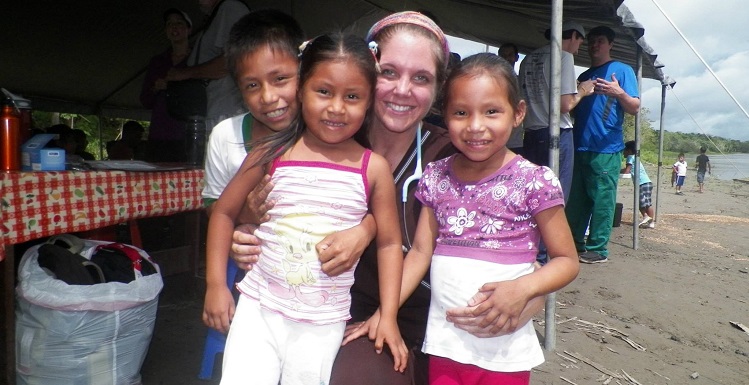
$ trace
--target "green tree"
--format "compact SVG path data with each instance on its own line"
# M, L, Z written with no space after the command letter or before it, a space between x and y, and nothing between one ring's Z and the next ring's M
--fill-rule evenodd
M43 130L55 124L60 123L65 124L75 129L81 129L86 133L89 143L86 150L91 153L98 159L106 156L105 146L107 142L116 139L123 124L130 119L102 117L94 115L85 115L66 113L59 113L40 111L32 111L32 118L34 127ZM140 122L144 127L148 128L149 122ZM100 135L100 126L101 128L101 138Z

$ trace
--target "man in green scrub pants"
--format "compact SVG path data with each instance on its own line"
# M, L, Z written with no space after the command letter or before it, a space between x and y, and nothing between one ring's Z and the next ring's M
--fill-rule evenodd
M595 85L594 94L583 99L574 109L575 119L573 131L575 151L572 184L566 212L581 263L600 263L609 260L607 247L613 224L618 180L624 146L623 129L624 113L635 114L639 111L640 101L636 75L630 66L611 59L610 52L613 46L615 34L609 27L600 26L592 29L587 36L591 67L577 78L578 82L593 80ZM589 235L584 234L589 226Z

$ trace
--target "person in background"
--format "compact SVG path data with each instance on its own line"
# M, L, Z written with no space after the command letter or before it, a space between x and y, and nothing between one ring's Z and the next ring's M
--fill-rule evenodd
M444 33L431 19L417 12L405 11L387 16L373 25L366 40L377 43L377 56L381 71L378 77L369 136L373 152L382 155L388 160L396 187L400 225L404 250L410 249L421 206L414 196L416 183L422 172L422 165L455 153L446 130L423 122L446 78L450 51ZM398 322L402 336L411 352L405 375L393 371L393 358L387 354L376 354L373 341L365 336L352 340L341 347L333 367L330 385L427 385L428 357L421 352L430 298L429 280L426 276L424 281L399 309ZM332 276L339 274L357 263L352 294L351 317L345 335L353 334L374 314L380 304L376 245L372 242L375 231L372 222L366 217L359 226L331 235L316 245L324 272ZM474 304L446 309L446 318L457 326L477 336L491 337L510 333L543 308L544 299L532 301L522 312L518 322L506 322L517 315L499 317L500 309L477 307L492 304L489 298L502 293L488 290L476 292ZM258 259L258 241L246 227L235 231L232 257L241 268L250 269ZM254 224L268 219L265 213L274 202L265 198L274 185L268 183L249 196L246 208L253 213L242 221Z
M513 128L507 144L508 149L514 153L524 156L524 127L522 122ZM518 47L512 43L504 43L498 50L498 56L507 61L513 69L513 73L517 76L517 74L514 70L515 64L519 59Z
M644 219L637 225L641 228L655 228L655 214L652 205L652 195L653 185L642 163L638 159L639 177L638 183L639 189L639 210ZM627 141L623 153L626 158L625 162L626 166L619 172L622 174L630 174L634 179L634 163L636 150L635 145L635 141Z
M413 245L404 262L401 301L405 301L419 284L431 266L431 301L423 351L429 355L429 385L485 384L526 385L530 383L530 370L545 361L532 323L526 322L511 334L490 338L480 338L456 327L444 318L444 309L471 300L474 288L488 281L499 280L503 282L484 285L482 289L490 288L499 294L492 299L496 307L517 314L514 309L525 307L528 301L560 289L574 280L579 270L576 252L563 210L563 194L554 173L547 167L535 165L507 149L506 143L512 129L523 119L525 108L514 72L505 61L492 54L484 53L468 57L450 74L445 86L444 114L452 143L460 152L445 159L429 163L417 188L416 197L423 203ZM541 237L545 240L551 260L538 270L534 265ZM371 328L378 324L379 313L365 323Z
M143 137L145 129L139 122L130 120L124 123L118 139L107 143L107 147L108 159L113 160L145 160L145 155Z
M365 119L372 102L377 76L376 61L366 42L358 37L338 33L319 36L303 44L300 57L298 93L301 115L289 128L253 143L253 149L215 204L208 227L207 259L220 259L229 254L234 225L248 194L269 172L276 187L270 196L283 198L268 212L270 220L260 225L255 234L262 240L262 258L237 286L241 293L228 335L224 354L222 384L277 384L328 385L332 366L343 337L351 303L350 288L354 280L354 267L335 278L323 273L314 246L327 235L356 225L370 212L375 221L380 290L382 298L382 319L375 331L375 350L381 354L386 344L395 360L391 370L402 372L406 367L408 352L399 332L396 320L403 258L396 206L392 200L395 190L387 161L367 148Z
M519 51L517 46L513 43L503 43L498 50L498 56L506 60L514 70L516 64L519 59Z
M228 36L234 23L250 11L244 3L238 0L198 0L201 11L208 16L206 27L196 41L187 61L188 67L170 69L167 74L167 81L176 81L188 79L206 79L210 80L206 88L207 100L207 115L205 121L205 125L208 134L216 124L227 118L246 112L242 98L233 79L229 74L224 53L224 46L228 40Z
M684 184L687 172L688 166L685 160L685 153L679 153L677 162L674 163L673 167L674 173L675 171L677 177L676 182L676 195L683 195L682 188Z
M624 113L635 115L640 107L639 90L635 73L631 67L611 58L611 50L614 44L615 32L608 27L601 26L591 29L587 34L589 54L592 66L578 77L578 83L594 82L594 93L582 99L574 110L574 120L573 137L575 149L572 181L567 205L565 209L580 260L584 263L599 263L608 261L609 252L607 247L612 229L616 203L616 195L624 145L623 132ZM589 225L589 234L585 236Z
M57 141L58 146L64 150L65 150L65 161L67 164L76 163L83 163L84 159L80 156L76 154L76 149L78 144L73 129L65 130L60 134L60 137Z
M699 193L704 193L704 187L705 173L711 174L711 167L710 163L709 158L706 154L707 147L702 146L700 149L700 154L696 157L697 179L699 189Z
M146 108L151 109L151 116L147 141L146 160L153 162L186 162L185 139L185 123L173 118L168 114L166 94L167 84L166 75L171 68L177 68L186 67L190 48L188 39L193 25L189 16L184 12L176 8L170 8L164 12L162 16L165 28L165 34L170 43L170 48L150 60L142 86L140 97L141 104Z
M74 138L76 145L74 153L79 156L84 160L90 161L95 159L94 155L88 152L87 151L88 141L88 137L84 131L80 129L72 129L72 137Z
M523 157L538 165L549 166L550 132L549 102L551 90L551 44L548 44L526 55L520 65L519 83L527 104L528 111L523 122L525 133L523 143ZM572 21L567 21L562 24L561 60L559 158L558 169L559 180L566 200L569 196L572 179L574 152L571 111L583 98L593 94L593 80L588 80L578 84L575 76L574 57L585 38L585 30L580 24ZM545 36L550 40L550 30L547 30Z
M68 135L72 130L72 128L66 124L60 123L51 126L45 129L45 133L57 135L58 136L47 143L46 147L53 148L64 148L64 143L61 142L64 137Z

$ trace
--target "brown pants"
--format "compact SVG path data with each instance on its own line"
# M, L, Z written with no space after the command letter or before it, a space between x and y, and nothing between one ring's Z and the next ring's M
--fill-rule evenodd
M387 347L382 354L376 354L374 347L374 342L365 337L361 337L340 348L332 369L330 385L428 385L428 357L421 352L419 347L413 347L409 353L408 364L404 374L394 370L394 361Z

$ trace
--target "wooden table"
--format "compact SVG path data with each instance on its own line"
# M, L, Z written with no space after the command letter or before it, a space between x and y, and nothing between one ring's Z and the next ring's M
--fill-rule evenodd
M203 171L198 169L136 172L124 171L0 172L0 265L2 269L0 291L3 305L0 309L0 344L4 358L0 364L0 383L15 384L15 257L13 251L13 244L58 234L91 230L129 221L133 219L168 215L202 208Z

